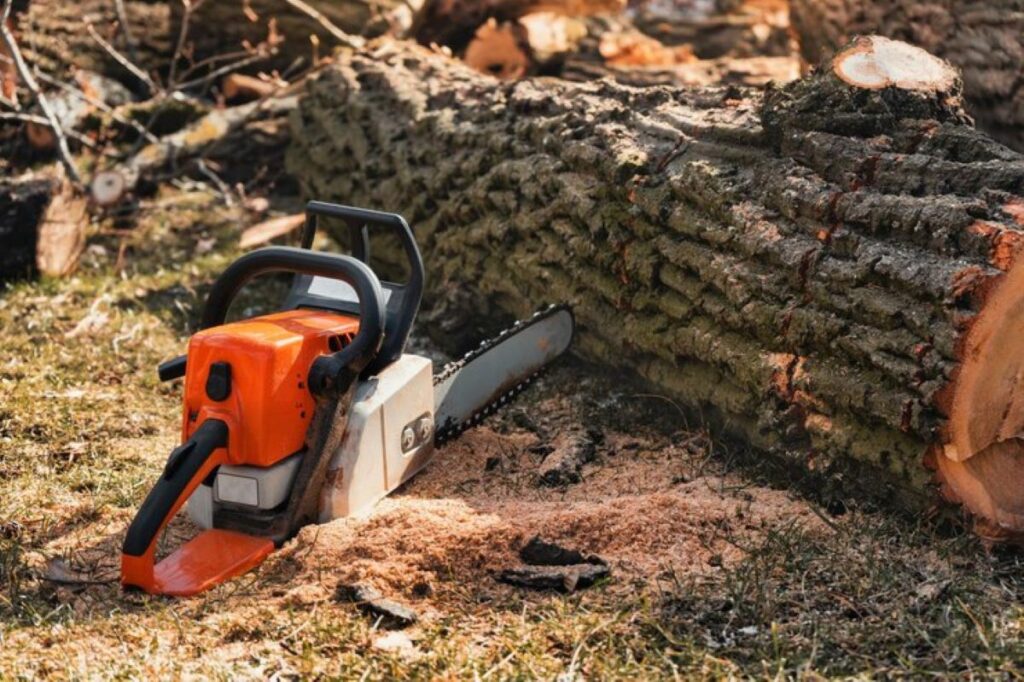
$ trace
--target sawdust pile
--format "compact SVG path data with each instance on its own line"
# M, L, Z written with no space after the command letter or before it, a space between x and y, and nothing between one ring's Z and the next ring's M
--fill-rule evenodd
M710 570L742 558L741 546L765 531L795 525L811 529L822 523L807 505L782 491L748 486L733 478L699 473L709 460L700 443L657 445L623 435L607 435L595 461L583 467L582 482L558 490L538 485L536 470L543 455L535 452L538 438L527 431L504 436L481 427L442 450L428 468L397 494L380 503L369 518L342 520L307 528L270 562L263 573L279 586L278 594L298 603L320 601L339 583L361 582L428 607L463 596L478 600L481 593L514 589L496 584L491 573L518 564L517 550L534 535L604 557L612 564L614 579L609 589L654 587L659 578Z

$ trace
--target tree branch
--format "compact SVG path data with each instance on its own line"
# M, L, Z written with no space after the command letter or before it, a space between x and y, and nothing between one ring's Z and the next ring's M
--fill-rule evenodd
M302 0L284 0L287 4L305 14L318 23L326 30L342 45L354 49L361 49L365 44L365 40L360 36L354 36L342 30L317 10Z

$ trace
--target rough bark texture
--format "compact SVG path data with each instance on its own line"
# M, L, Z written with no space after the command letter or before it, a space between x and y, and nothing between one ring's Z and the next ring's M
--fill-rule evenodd
M111 0L81 0L73 3L62 0L30 0L16 16L19 44L27 61L50 75L62 75L72 66L99 73L131 84L136 80L87 33L85 21L92 23L98 33L127 55L134 53L136 65L146 71L163 69L173 49L171 32L170 3L154 0L126 0L125 7L131 33L134 38L134 50L129 50L124 38L124 32L119 29L115 3Z
M206 0L193 14L190 31L193 47L193 57L198 59L241 49L244 41L254 45L266 39L268 32L268 21L275 18L277 31L284 39L273 58L253 65L254 69L285 68L301 57L308 68L315 52L309 36L314 35L319 39L319 56L328 56L337 43L320 23L282 0ZM340 29L353 35L375 37L389 33L401 34L412 25L414 3L401 0L305 0L307 4ZM178 3L172 3L173 24L177 27L180 23L181 9Z
M948 60L962 70L969 112L977 119L978 125L998 139L1020 150L1024 150L1024 0L815 0L791 0L791 22L800 40L801 53L810 63L817 64L853 35L875 33L912 43Z
M966 331L1014 262L1023 238L1024 159L971 127L960 105L955 77L948 90L855 87L825 70L765 96L732 88L693 91L656 87L636 89L607 82L577 84L541 79L504 84L424 49L398 44L350 56L312 82L294 117L289 166L309 196L403 213L416 230L433 285L426 300L442 305L468 298L477 315L525 314L543 302L571 301L580 325L577 352L601 364L630 368L725 434L852 489L915 508L933 492L923 457L948 440L949 396L963 358ZM1021 521L995 513L1004 526Z

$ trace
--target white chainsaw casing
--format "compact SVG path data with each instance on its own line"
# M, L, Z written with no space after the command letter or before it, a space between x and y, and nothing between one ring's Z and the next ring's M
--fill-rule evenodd
M357 387L345 435L340 446L332 455L321 497L320 523L342 517L363 515L369 512L375 503L413 476L428 462L434 451L433 415L434 405L432 363L428 358L405 353L379 374L363 382ZM414 440L403 448L403 433L407 428L414 431Z
M356 388L345 434L339 449L328 455L331 459L321 496L319 521L368 513L377 502L415 474L428 462L434 451L434 403L432 361L421 356L404 354L377 375L362 382ZM295 474L299 458L294 456L267 468L244 466L221 466L212 486L200 485L189 499L187 509L192 520L203 528L212 528L214 511L222 500L233 502L236 508L271 509L283 502ZM403 449L403 432L412 428L413 438Z

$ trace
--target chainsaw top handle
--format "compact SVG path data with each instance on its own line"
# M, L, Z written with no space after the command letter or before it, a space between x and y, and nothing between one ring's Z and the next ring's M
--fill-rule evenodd
M380 282L367 265L353 257L289 247L274 246L259 249L244 255L232 263L216 280L208 296L200 324L201 329L217 326L224 323L230 305L236 295L247 282L258 276L274 272L287 272L318 276L344 281L355 290L358 300L359 330L351 343L335 353L316 358L310 370L307 384L315 395L323 395L348 384L343 375L355 378L376 358L384 336L384 297Z
M369 229L383 229L391 231L400 241L408 264L408 281L404 283L382 282L385 292L385 321L386 335L379 353L365 370L364 375L375 375L402 355L421 302L425 277L423 261L411 228L401 215L318 201L309 201L306 206L306 220L301 244L306 250L312 247L320 217L340 219L348 226L353 257L366 264L370 264L370 246ZM320 307L345 311L345 302L314 293L311 278L298 277L290 296L289 307Z

